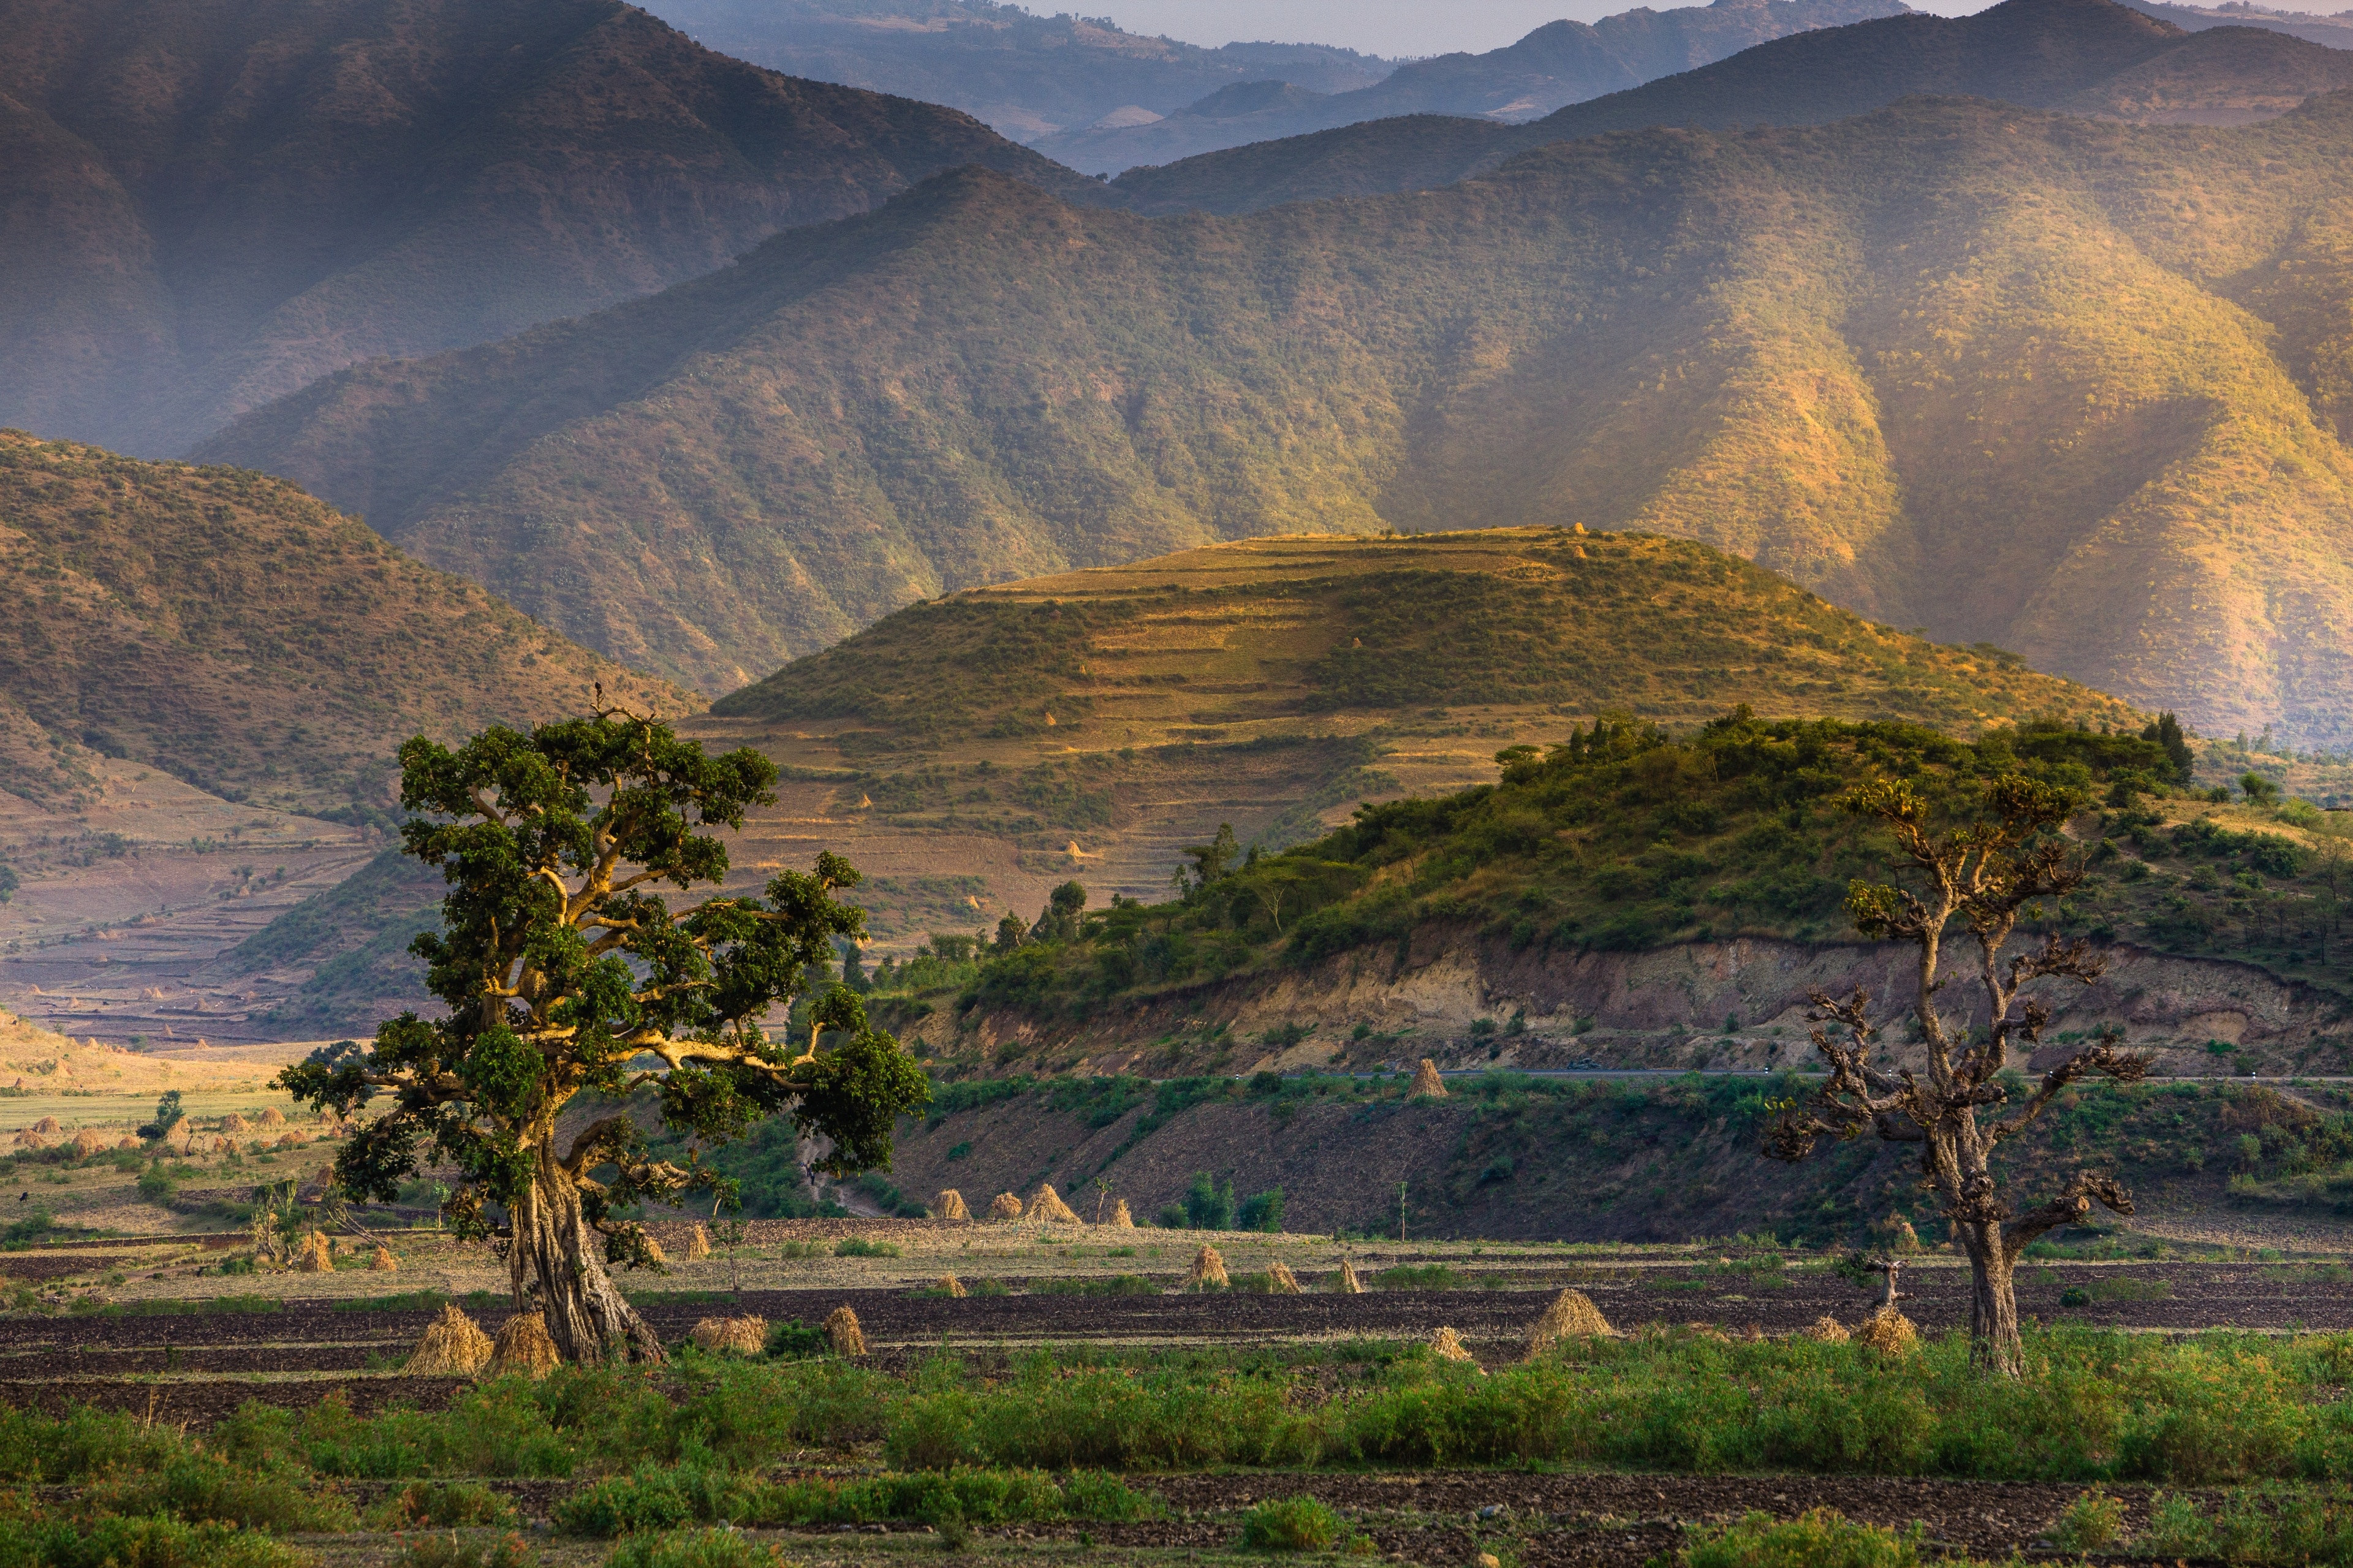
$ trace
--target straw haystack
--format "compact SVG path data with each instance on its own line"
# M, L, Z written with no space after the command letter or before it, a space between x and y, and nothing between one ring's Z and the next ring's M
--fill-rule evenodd
M313 1229L305 1236L298 1247L293 1267L297 1272L332 1272L334 1268L331 1242L323 1232Z
M1202 1244L1188 1273L1188 1287L1198 1289L1215 1288L1228 1288L1230 1283L1222 1256L1212 1246Z
M1615 1331L1588 1296L1575 1289L1564 1289L1530 1328L1526 1339L1525 1354L1532 1359L1566 1340L1613 1335Z
M561 1357L547 1331L542 1312L521 1313L510 1319L498 1334L489 1369L492 1375L517 1373L534 1379L542 1378L560 1365Z
M999 1194L992 1202L988 1215L992 1221L1015 1221L1021 1218L1024 1207L1017 1194L1008 1192Z
M851 1308L845 1305L836 1309L825 1321L824 1327L833 1352L845 1357L859 1357L868 1353L859 1320Z
M60 1121L53 1115L47 1115L36 1121L30 1130L35 1132L46 1135L53 1135L60 1133L63 1130Z
M935 1282L934 1289L937 1292L952 1299L965 1299L969 1292L955 1274L944 1274Z
M1409 1098L1447 1098L1447 1091L1431 1058L1422 1058L1418 1066L1409 1090Z
M1335 1293L1351 1294L1363 1293L1365 1289L1348 1259L1343 1259L1331 1288Z
M1301 1287L1295 1276L1286 1264L1278 1259L1270 1263L1267 1272L1269 1294L1295 1295L1301 1294Z
M119 1139L114 1146L118 1151L126 1150L135 1150L140 1147L138 1142L134 1137L123 1136Z
M241 1114L231 1111L221 1120L218 1131L225 1134L240 1134L248 1132L252 1130L250 1125Z
M690 1341L700 1349L713 1353L758 1354L765 1349L767 1331L766 1321L758 1316L714 1317L699 1321L690 1331Z
M1918 1338L1915 1327L1897 1308L1892 1304L1883 1307L1858 1324L1850 1336L1852 1340L1889 1355L1907 1355L1917 1348Z
M685 1256L689 1260L707 1258L712 1256L711 1243L706 1226L697 1222L691 1228L687 1238Z
M410 1375L470 1376L480 1371L491 1358L495 1344L455 1304L448 1304L427 1330L406 1365Z
M1456 1331L1450 1326L1441 1326L1435 1332L1431 1341L1431 1351L1439 1360L1459 1363L1474 1363L1475 1359L1462 1343Z
M936 1196L933 1207L933 1217L943 1220L967 1221L972 1217L959 1190L943 1188Z
M16 1147L37 1150L47 1147L47 1140L37 1131L30 1130L18 1131L15 1140Z
M642 1236L648 1258L653 1264L665 1264L668 1260L667 1255L657 1239L649 1232Z
M293 1150L301 1146L301 1140L295 1133L288 1132L280 1135L277 1140L274 1146L280 1150Z
M1852 1337L1845 1326L1835 1317L1824 1313L1806 1332L1808 1336L1825 1342L1837 1343L1847 1342Z
M1127 1202L1124 1199L1115 1200L1113 1212L1107 1225L1113 1228L1134 1228L1134 1223Z
M110 1146L103 1135L93 1130L85 1129L77 1132L71 1142L71 1146L78 1157L86 1158L107 1150Z
M282 1127L286 1124L287 1119L282 1112L274 1105L264 1109L258 1117L258 1125L266 1128Z
M1076 1213L1070 1208L1050 1184L1041 1184L1027 1209L1026 1218L1037 1222L1076 1225L1082 1223Z
M399 1266L397 1257L388 1247L379 1245L374 1249L367 1265L368 1270L381 1272L397 1271Z

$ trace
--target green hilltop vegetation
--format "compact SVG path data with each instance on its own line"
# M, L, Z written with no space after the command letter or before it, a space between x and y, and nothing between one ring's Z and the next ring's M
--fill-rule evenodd
M613 694L677 711L693 700L554 636L471 584L420 565L289 483L252 472L134 460L87 447L0 431L0 595L13 608L0 619L0 789L51 809L66 809L99 785L90 762L104 756L140 762L227 799L321 814L385 809L396 748L418 731L452 739L496 721L537 721L578 710L597 680Z
M1944 17L1920 12L1797 33L1716 61L1583 101L1522 126L1422 113L1236 147L1125 173L1113 186L1134 211L1240 213L1283 202L1435 188L1494 168L1521 153L1556 142L1664 125L1733 131L1745 126L1820 124L1867 112L1914 94L1964 95L2075 114L2147 123L2242 124L2290 111L2312 94L2353 88L2353 53L2282 33L2244 26L2189 31L2114 0L2009 0L1969 16Z
M1555 144L1447 191L1166 221L1071 206L1001 175L959 170L861 219L779 236L712 278L480 351L346 371L243 421L206 452L288 475L366 512L389 539L613 656L720 694L943 591L1270 533L1572 524L1690 537L1755 562L1876 623L2015 649L2031 664L2218 735L2263 730L2306 749L2352 739L2353 399L2345 373L2353 272L2340 187L2353 148L2353 94L2246 128L2133 127L1961 100L1913 101L1827 127L1725 132L1660 131Z
M938 171L976 162L1092 200L1092 183L949 109L776 74L710 51L621 0L419 0L392 6L348 0L0 0L0 115L15 219L0 231L0 422L150 456L175 455L238 414L350 363L489 342L540 321L579 314L709 271L778 229L860 212Z
M1816 942L1852 940L1843 905L1852 879L1884 880L1894 855L1881 828L1841 806L1849 789L1873 777L1905 779L1937 813L1966 815L1986 780L2018 773L2073 792L2091 877L2078 892L2035 913L2030 928L2137 942L2161 952L2235 958L2353 998L2342 932L2345 897L2353 891L2353 834L2306 802L2282 799L2260 776L2232 805L2227 788L2190 793L2191 747L2166 720L2112 732L2047 722L1989 730L1968 742L1905 723L1756 719L1742 709L1680 740L1630 719L1602 719L1548 749L1507 749L1499 782L1440 798L1407 798L1361 807L1346 827L1284 852L1245 854L1230 834L1196 849L1180 898L1087 910L1082 889L1058 899L1029 933L1008 927L997 951L934 951L876 976L878 989L903 993L916 1017L940 1011L974 1023L994 1012L1075 1026L1208 984L1351 958L1385 973L1402 966L1418 933L1430 928L1470 933L1528 952L1632 951L1750 934ZM987 1065L979 1037L956 1026L951 1065L971 1072Z

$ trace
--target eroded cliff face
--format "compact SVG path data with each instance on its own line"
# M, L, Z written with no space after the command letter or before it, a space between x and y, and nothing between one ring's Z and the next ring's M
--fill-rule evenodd
M1910 951L1892 944L1809 944L1759 938L1694 943L1641 952L1520 951L1465 931L1421 931L1408 951L1348 954L1311 967L1242 977L1080 1021L1043 1022L1010 1014L943 1009L910 1027L909 1037L944 1056L980 1052L992 1066L1169 1076L1188 1072L1373 1068L1432 1057L1442 1066L1767 1068L1811 1058L1806 1017L1811 994L1867 990L1884 1026L1884 1045L1900 1061L1918 1049L1908 1015L1917 991ZM2044 1036L2046 1051L2080 1034L2115 1025L2167 1075L2353 1071L2353 1013L2342 999L2243 963L2168 955L2115 943L2098 984L2043 980L2032 988L2053 1016ZM1948 956L1950 1012L1968 1000L1958 949Z

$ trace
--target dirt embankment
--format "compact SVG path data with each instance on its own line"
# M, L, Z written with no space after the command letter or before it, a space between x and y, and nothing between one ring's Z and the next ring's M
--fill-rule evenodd
M1063 1070L1135 1071L1161 1078L1186 1071L1406 1065L1426 1055L1447 1066L1767 1068L1807 1060L1810 994L1866 989L1889 1024L1888 1044L1901 1058L1911 1029L1900 1017L1918 991L1908 951L1892 944L1808 944L1761 937L1694 943L1640 952L1521 950L1467 931L1430 928L1418 933L1409 951L1361 950L1305 968L1265 972L1075 1021L1041 1021L1006 1011L934 1012L906 1032L944 1055L975 1052L1012 1070L1033 1070L1040 1058ZM2170 956L2121 942L2107 947L2108 973L2096 985L2045 980L2035 990L2054 1015L2046 1039L2120 1026L2134 1047L2155 1054L2157 1072L2178 1075L2353 1071L2353 1019L2336 998L2238 962Z

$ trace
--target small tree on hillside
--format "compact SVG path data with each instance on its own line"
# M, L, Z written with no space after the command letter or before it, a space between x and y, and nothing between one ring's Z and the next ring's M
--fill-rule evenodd
M723 846L695 827L738 827L748 806L769 802L776 768L748 748L713 759L652 720L612 710L524 733L496 727L454 751L418 737L401 748L406 852L444 870L443 930L414 943L449 1016L435 1022L406 1013L383 1026L369 1049L344 1041L287 1070L280 1080L300 1099L348 1114L388 1096L391 1109L363 1123L336 1161L337 1185L347 1194L385 1201L427 1163L453 1162L464 1179L444 1207L462 1235L503 1239L518 1310L535 1305L565 1360L660 1360L659 1342L617 1289L604 1265L641 1266L654 1261L642 1230L617 1216L643 1199L675 1202L697 1188L733 1192L704 1167L649 1159L636 1121L618 1112L590 1122L558 1149L556 1119L577 1095L656 1091L664 1121L704 1142L724 1142L778 1111L831 1144L816 1168L839 1176L889 1163L894 1118L928 1101L927 1079L891 1037L870 1029L856 994L837 985L818 1000L807 1049L767 1037L759 1019L820 973L837 938L862 935L863 913L833 897L860 879L844 860L823 854L812 874L782 873L758 896L713 896L675 910L658 889L722 883L729 867Z
M2058 1197L2019 1214L2001 1196L1989 1163L2000 1143L2024 1131L2067 1086L2094 1072L2128 1082L2141 1078L2147 1064L2103 1033L2050 1068L2014 1110L2003 1078L2012 1041L2038 1044L2050 1014L2037 998L2019 999L2021 989L2040 978L2096 982L2105 963L2079 942L2052 937L2039 950L2003 956L2021 913L2037 900L2060 898L2081 884L2084 868L2055 831L2081 803L2064 791L2012 774L1985 784L1975 816L1938 838L1928 830L1926 806L1906 783L1875 782L1850 793L1846 806L1883 824L1927 885L1924 892L1857 881L1851 886L1846 910L1862 935L1912 943L1917 950L1917 1024L1926 1050L1926 1077L1910 1068L1892 1073L1870 1063L1874 1030L1863 989L1841 1001L1815 993L1813 1042L1831 1066L1828 1082L1806 1105L1782 1113L1768 1136L1767 1154L1791 1163L1806 1157L1824 1133L1849 1139L1864 1135L1919 1145L1924 1188L1936 1194L1972 1266L1971 1333L1978 1363L2009 1375L2021 1371L2022 1352L2013 1284L2015 1263L2034 1238L2087 1214L2094 1200L2124 1215L2134 1212L2130 1194L2108 1175L2077 1172ZM1946 1013L1942 940L1957 919L1974 948L1968 968L1988 1012L1982 1030Z

